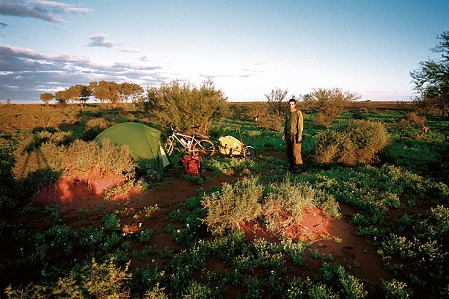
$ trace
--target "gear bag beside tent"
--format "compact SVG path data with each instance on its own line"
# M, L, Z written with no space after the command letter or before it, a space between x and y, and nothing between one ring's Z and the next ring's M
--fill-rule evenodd
M153 169L162 175L164 171L164 168L170 164L161 142L161 132L158 130L140 123L131 122L127 122L112 126L101 133L93 140L100 144L103 139L108 138L111 143L118 145L127 145L130 149L130 155L138 165L140 172L145 172L150 169Z
M199 174L201 171L201 157L198 153L194 153L196 154L190 155L188 154L184 155L183 159L181 162L183 166L185 174Z

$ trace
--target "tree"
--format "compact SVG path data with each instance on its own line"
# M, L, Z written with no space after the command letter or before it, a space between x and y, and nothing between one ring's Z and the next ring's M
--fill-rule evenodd
M61 104L65 105L69 102L73 103L79 101L80 96L80 92L78 88L76 86L72 86L70 87L65 89L61 91L56 91L55 96L56 100Z
M102 103L107 102L111 103L113 108L117 107L120 100L121 85L113 81L110 82L106 81L100 81L98 82L91 82L90 85L92 91L92 95L96 98Z
M270 110L280 116L283 114L286 108L284 102L285 99L288 92L288 90L283 90L277 87L277 88L272 90L270 94L264 94L267 99Z
M441 112L442 117L449 115L449 36L449 31L446 31L436 38L440 40L434 49L430 49L435 53L442 53L441 58L437 59L420 62L420 67L410 73L417 92L419 92L422 97L417 99L426 107L437 107Z
M304 95L303 99L309 108L317 112L314 121L315 125L328 125L343 112L346 105L353 101L360 99L361 96L355 93L351 93L347 91L343 92L341 89L337 88L326 89L324 88L319 88L317 89L313 89L311 93Z
M78 84L74 87L78 90L79 94L79 98L78 99L81 105L81 108L87 102L89 98L92 94L90 89L89 87L91 86L81 85L83 84Z
M40 99L44 102L47 107L49 103L55 96L52 94L47 92L45 93L44 93L40 95Z
M65 105L67 104L66 100L64 98L64 91L60 90L55 93L55 97L56 101L60 104Z
M100 81L98 82L92 81L87 89L91 91L91 95L98 99L102 103L107 102L111 104L114 109L120 103L127 103L130 97L133 101L142 95L144 91L140 85L134 83L130 83L126 82L119 84L113 81Z
M78 102L79 102L80 96L80 91L77 86L72 86L64 90L64 91L66 99L72 103L72 104Z
M132 102L133 102L143 95L144 91L144 89L139 85L135 83L131 83L125 82L121 84L121 91L120 93L122 98L122 102L123 102L127 103L130 98L131 98Z
M221 91L215 89L213 81L209 79L203 82L199 89L189 83L181 83L177 81L173 81L169 83L162 82L160 88L152 87L148 88L144 104L145 108L151 116L151 120L163 129L167 123L184 131L194 126L201 126L203 133L209 128L213 119L219 119L227 114L227 99Z

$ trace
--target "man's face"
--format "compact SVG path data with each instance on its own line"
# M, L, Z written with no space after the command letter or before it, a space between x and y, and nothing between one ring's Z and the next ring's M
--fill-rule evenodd
M289 107L290 111L294 111L296 107L296 103L294 102L289 102Z

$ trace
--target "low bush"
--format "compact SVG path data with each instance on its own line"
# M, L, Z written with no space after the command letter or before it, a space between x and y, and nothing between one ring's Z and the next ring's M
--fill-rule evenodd
M351 102L359 99L360 95L346 91L342 91L341 89L337 88L332 88L328 89L324 88L313 89L309 94L305 95L303 99L307 107L317 113L315 117L312 121L314 125L327 126L331 124L335 119L343 113L344 107Z
M330 125L336 117L334 114L332 114L328 115L320 112L318 112L315 116L313 120L312 119L312 124L316 126L322 126L326 127Z
M202 202L203 207L207 210L207 216L202 220L213 234L221 235L230 230L240 230L240 224L243 222L248 222L260 217L266 230L272 234L282 235L283 233L291 224L300 222L302 215L303 209L307 207L324 207L326 211L330 213L335 217L339 218L338 204L332 196L328 196L322 192L315 190L307 183L302 182L298 183L287 178L279 183L275 183L264 191L262 186L257 178L251 177L237 182L234 185L224 184L222 190L205 196Z
M379 122L375 122L359 120L352 120L347 124L335 130L328 130L318 135L313 155L313 161L321 164L335 162L341 163L347 165L354 165L358 163L366 163L368 164L376 162L377 154L385 148L389 142L389 137L385 126Z
M245 178L234 185L228 184L223 184L221 191L214 192L210 195L206 196L202 202L203 207L208 210L208 214L203 220L207 225L212 234L222 235L227 229L235 230L239 230L241 221L249 221L258 217L263 209L259 201L262 197L263 189L262 185L258 183L257 179L253 178Z
M129 298L130 294L129 289L126 285L126 281L132 276L128 272L128 264L123 270L116 266L113 260L99 264L93 258L92 261L87 263L81 267L74 267L70 274L66 277L61 278L55 283L51 283L40 285L31 283L23 288L15 289L10 286L6 288L5 293L8 298L47 298L51 297L60 298Z
M273 234L282 234L292 223L300 223L304 208L309 207L316 207L326 203L325 206L329 208L329 212L334 212L334 216L339 217L338 204L332 197L328 197L321 191L314 190L310 184L302 182L300 183L292 181L288 177L281 182L275 184L268 188L268 194L264 197L262 214L267 231ZM329 207L337 207L335 210ZM329 199L330 203L327 203Z
M78 139L66 146L64 144L67 138L71 138L69 134L41 132L24 139L14 152L15 163L11 171L17 187L17 195L25 196L30 192L34 191L47 184L52 183L63 175L68 175L73 177L77 177L90 173L98 173L102 175L107 173L124 174L133 173L134 169L137 165L130 156L130 149L126 146L118 146L113 144L107 139L103 140L101 146L95 142L86 142Z
M324 264L319 271L315 278L324 284L328 287L332 288L341 298L365 298L367 294L363 287L363 283L358 279L347 273L342 266L335 264Z
M407 289L407 284L403 282L401 282L395 279L390 280L392 281L388 281L382 280L381 287L385 294L385 298L388 299L403 298L401 299L412 298L413 296L413 291L408 288Z
M59 138L54 138L53 134L44 137L37 135L33 138L24 140L23 144L14 152L15 164L12 170L12 174L16 180L23 179L35 172L42 170L48 170L59 173L77 176L77 175L92 172L98 172L102 173L111 172L115 174L121 174L128 171L136 166L129 154L131 150L126 146L118 146L111 143L106 139L102 142L101 146L94 142L87 142L77 139L68 146L60 145L64 141ZM29 141L34 139L34 143ZM121 156L121 160L116 158Z
M83 135L83 140L89 141L92 140L100 133L115 124L114 123L114 122L108 120L102 117L97 117L91 119L87 121Z
M416 275L415 281L431 281L436 285L440 286L449 285L449 281L446 271L449 254L448 244L445 240L449 232L449 208L438 205L425 213L415 215L406 223L402 221L403 231L401 234L395 233L391 233L384 239L378 252L387 268L396 272L396 274L407 274L412 270ZM410 264L410 268L404 266ZM397 261L399 256L400 262Z

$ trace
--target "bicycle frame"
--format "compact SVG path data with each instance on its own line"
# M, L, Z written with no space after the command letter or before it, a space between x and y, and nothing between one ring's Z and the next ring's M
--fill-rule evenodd
M211 157L215 152L215 147L213 143L209 140L208 136L206 136L196 133L189 135L178 131L171 126L172 133L167 139L164 144L165 150L166 148L166 153L170 156L172 152L174 147L175 141L181 144L188 154L200 152L205 159Z
M172 128L172 133L167 139L171 140L172 142L176 140L176 141L184 147L189 153L193 151L193 146L197 140L194 135L188 135L177 131Z

